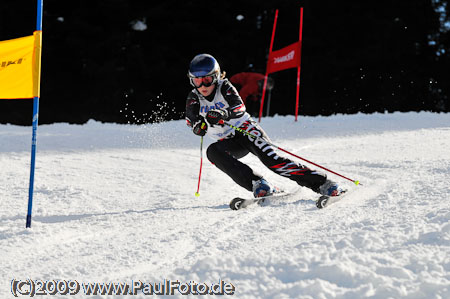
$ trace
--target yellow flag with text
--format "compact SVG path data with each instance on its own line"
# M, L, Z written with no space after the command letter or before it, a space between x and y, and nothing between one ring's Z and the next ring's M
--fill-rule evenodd
M42 31L35 31L34 35L5 41L0 41L0 99L8 99L27 98L40 97L41 52L42 36Z

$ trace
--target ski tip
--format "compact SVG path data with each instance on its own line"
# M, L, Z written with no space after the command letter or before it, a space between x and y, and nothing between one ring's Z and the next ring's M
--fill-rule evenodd
M353 182L355 183L354 184L358 186L359 184L360 186L360 182L357 180ZM362 184L361 183L361 185L362 185Z
M242 204L245 200L246 199L238 198L239 197L235 198L230 202L230 205L229 205L232 210L238 210L243 207L241 206Z
M201 195L197 192L195 192L195 196L198 197Z
M331 197L324 195L320 197L316 202L316 206L318 209L322 209L325 208L329 198Z

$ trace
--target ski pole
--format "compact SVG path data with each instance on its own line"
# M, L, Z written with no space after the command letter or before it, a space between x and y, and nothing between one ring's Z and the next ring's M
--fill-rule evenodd
M197 192L195 192L195 196L198 197L200 196L199 192L201 177L202 169L203 153L202 155L203 140L203 136L201 136L200 151L200 167L198 181ZM204 122L201 126L202 130L204 128L206 124Z
M352 182L356 185L363 185L357 180L353 180L349 178L324 167L313 162L303 158L288 151L274 144L259 136L254 135L242 129L225 122L223 123L225 124L237 131L238 131L247 136L263 140L263 141L279 150L284 152L297 158L327 171L343 178Z

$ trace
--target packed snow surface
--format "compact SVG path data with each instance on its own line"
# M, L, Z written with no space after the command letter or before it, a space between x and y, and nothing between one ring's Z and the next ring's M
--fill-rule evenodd
M141 282L145 285L177 281L185 286L223 284L234 287L234 298L450 298L450 114L412 113L338 115L327 117L300 117L297 123L292 116L277 116L263 119L261 124L276 145L361 183L360 187L333 174L328 176L352 190L343 200L320 211L315 206L316 194L265 168L254 156L248 155L242 159L273 183L286 190L298 190L294 196L264 207L254 206L233 212L228 205L232 198L252 196L206 160L205 149L213 141L206 138L203 149L203 169L199 197L195 197L200 163L200 138L192 133L182 120L148 125L127 125L107 124L91 121L84 125L55 124L38 126L38 136L32 228L25 228L28 197L31 139L31 128L0 124L0 298L12 298L13 281L75 281L79 283L126 283ZM107 297L87 295L82 286L76 296L59 295L60 298L102 298ZM144 298L145 294L137 291L136 295L113 297ZM173 297L187 298L176 290Z

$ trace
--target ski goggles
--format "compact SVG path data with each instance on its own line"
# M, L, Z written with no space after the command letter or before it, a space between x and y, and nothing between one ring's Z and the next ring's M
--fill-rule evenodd
M203 77L191 77L190 79L191 83L194 87L199 88L203 85L203 86L208 87L215 83L215 78L212 76L207 76Z

